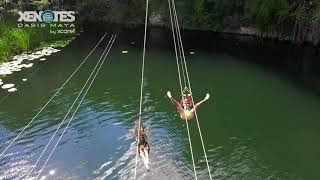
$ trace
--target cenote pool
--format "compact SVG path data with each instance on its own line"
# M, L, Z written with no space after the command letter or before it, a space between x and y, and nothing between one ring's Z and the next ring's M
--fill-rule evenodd
M217 35L209 35L198 32L183 32L187 61L191 78L195 101L202 99L208 91L211 95L211 99L199 108L198 113L209 161L214 179L319 179L320 155L320 130L320 98L317 90L318 84L310 80L319 77L312 73L313 61L308 63L309 68L303 68L303 73L294 73L297 66L287 62L299 52L289 53L287 45L270 48L257 45L244 45L236 39ZM42 174L47 179L131 179L134 173L136 149L133 130L139 109L141 60L143 31L127 31L123 30L118 32L118 37L101 71L84 101ZM138 179L193 179L193 170L185 123L179 117L176 109L165 95L169 89L176 98L179 93L179 86L171 32L159 29L151 29L148 34L146 58L145 87L142 122L148 129L151 148L150 162L151 172L147 172L140 159L137 175ZM59 52L48 57L46 62L36 62L33 67L2 79L13 83L34 73L30 78L0 104L0 146L1 152L8 144L34 116L91 50L103 34L89 31L81 34L68 46ZM103 46L99 46L83 67L34 122L0 160L0 179L23 179L29 172L85 82L103 50ZM198 178L209 179L197 127L195 121L190 121L191 136ZM48 156L49 150L40 161L33 174L34 177ZM105 46L112 33L110 31L102 44ZM7 96L7 91L0 90L0 98ZM129 54L121 54L122 50L127 50ZM306 56L307 60L316 57ZM62 128L57 134L62 134ZM193 56L189 52L194 50Z

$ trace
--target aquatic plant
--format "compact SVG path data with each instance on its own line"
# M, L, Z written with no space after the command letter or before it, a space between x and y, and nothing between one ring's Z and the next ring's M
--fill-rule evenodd
M22 29L18 28L12 28L9 33L9 37L13 44L13 47L15 47L15 50L20 51L25 51L29 50L30 46L30 34L26 31Z
M28 32L32 38L31 37L30 42L31 48L33 48L39 45L41 42L46 41L50 38L50 35L48 31L50 31L46 28L42 29L41 27L41 29L35 28L31 28L33 29L29 29Z
M6 61L7 61L11 54L11 50L10 45L7 39L8 38L2 37L4 38L0 38L0 63Z
M5 33L8 29L8 28L5 24L0 22L0 37L2 37L3 33Z
M72 35L61 34L59 35L51 35L48 28L35 28L25 29L21 28L11 27L3 22L0 22L0 63L3 62L7 61L9 58L15 54L30 50L39 46L44 42L49 42L54 40L61 39L68 37L71 37Z

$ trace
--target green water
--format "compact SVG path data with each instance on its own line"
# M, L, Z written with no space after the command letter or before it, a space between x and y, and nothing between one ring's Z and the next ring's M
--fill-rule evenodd
M320 99L314 92L291 80L284 70L262 66L252 62L260 60L258 56L252 56L254 50L243 48L241 57L223 49L229 41L215 49L200 49L201 40L194 40L199 32L188 32L185 38L186 52L195 51L195 55L186 54L195 101L202 99L208 91L212 97L198 109L198 114L213 179L319 179L320 154L319 132L320 122ZM139 110L140 78L143 32L120 32L106 62L58 147L49 162L42 175L49 179L130 179L134 176L135 156L136 151L133 134L133 127ZM145 80L142 123L148 127L151 149L150 162L151 172L148 173L139 158L138 179L194 179L190 152L186 129L175 108L165 95L169 89L176 98L179 92L178 77L170 33L157 30L149 32L149 40L147 46ZM29 71L22 71L4 79L8 82L15 82L34 73L17 91L6 98L0 105L0 146L2 150L33 117L89 52L102 35L96 33L84 33L60 52L49 57L47 63L39 62ZM89 59L86 64L13 146L0 161L0 179L23 179L37 159L65 114L93 68L112 33L109 33L105 41ZM209 179L197 127L194 121L190 121L191 137L198 179ZM33 176L39 171L49 153L45 153ZM8 94L1 89L1 97ZM56 170L54 175L49 174L49 170ZM122 54L121 50L128 50L128 54Z

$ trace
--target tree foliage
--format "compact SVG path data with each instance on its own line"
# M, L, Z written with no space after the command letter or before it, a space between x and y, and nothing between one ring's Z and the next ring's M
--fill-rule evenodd
M289 15L290 8L289 4L287 0L246 0L245 4L245 8L254 19L256 24L259 29L264 29L267 25L273 23L271 22L276 22L276 19L280 17L288 17Z

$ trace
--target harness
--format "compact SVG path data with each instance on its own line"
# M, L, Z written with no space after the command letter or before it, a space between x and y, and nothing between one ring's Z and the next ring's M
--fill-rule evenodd
M191 95L190 91L186 86L183 91L183 95L182 104L181 102L182 108L186 111L191 111L193 107Z
M183 94L182 106L185 111L191 111L193 107L191 106L193 106L192 103L191 95L189 94L185 94L184 96Z

